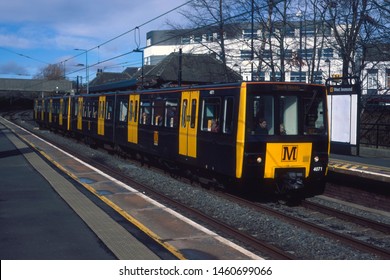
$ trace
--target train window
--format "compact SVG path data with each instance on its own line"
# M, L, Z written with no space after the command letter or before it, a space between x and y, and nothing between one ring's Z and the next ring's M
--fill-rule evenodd
M298 100L297 96L281 96L279 102L280 123L279 126L279 133L283 135L285 134L288 135L297 135L298 133Z
M196 113L197 101L196 99L192 99L191 109L190 126L191 128L195 128L196 117Z
M224 116L223 129L223 133L229 134L232 133L233 125L233 107L234 101L233 97L227 97L224 101Z
M152 104L152 125L157 126L161 126L163 125L164 113L164 101L160 99L159 100L155 100Z
M177 108L178 104L177 100L173 99L171 99L165 101L165 118L164 125L167 127L177 127L178 119Z
M135 114L134 109L134 104L133 102L135 101L131 100L130 102L129 109L129 121L134 121Z
M310 135L317 135L326 133L325 127L324 108L324 104L321 98L316 96L314 93L314 97L303 98L304 116L304 133Z
M75 116L77 116L79 112L79 108L78 110L79 106L78 102L73 103L75 104L74 115Z
M274 127L275 123L274 118L274 97L265 95L253 95L248 97L248 114L247 123L248 131L253 135L259 135L263 134L274 135Z
M129 121L131 121L135 123L137 122L138 105L138 100L135 101L135 103L132 99L130 102L129 111Z
M138 112L138 100L136 100L134 108L134 122L137 122Z
M105 114L104 113L104 103L106 102L102 101L99 101L98 116L99 120L100 119L104 118Z
M150 117L151 113L150 106L150 102L141 101L140 104L140 124L149 125L150 123Z
M83 116L84 118L87 117L87 112L89 104L90 103L86 103L86 101L83 105Z
M124 101L120 101L119 108L119 121L122 122L126 122L127 120L128 103L129 102Z
M64 107L63 105L64 111L64 115L68 115L68 100L65 99L64 102Z
M91 115L88 117L92 117L94 119L98 118L97 117L97 115L98 109L97 104L98 103L94 102L92 104L92 111L90 111L90 114L92 113L92 116Z
M113 103L112 101L107 101L106 103L105 118L107 120L111 120L112 118L113 106L112 102Z
M221 100L218 98L213 98L207 98L203 99L202 104L202 113L201 126L201 130L206 131L215 132L219 132L220 113L221 105L220 106Z
M187 107L188 101L189 100L185 99L184 98L182 108L181 123L181 127L184 128L186 127L186 119Z

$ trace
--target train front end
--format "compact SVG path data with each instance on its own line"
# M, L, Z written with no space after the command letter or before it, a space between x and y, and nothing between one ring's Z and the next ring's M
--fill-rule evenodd
M239 125L237 139L237 178L241 177L249 185L253 187L261 187L276 193L283 194L298 192L317 194L323 192L324 184L327 171L329 152L329 144L326 91L324 86L295 83L245 83L241 89L241 103L239 115Z

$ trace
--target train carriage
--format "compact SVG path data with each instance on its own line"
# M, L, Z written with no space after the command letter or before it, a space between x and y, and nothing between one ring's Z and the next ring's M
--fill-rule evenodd
M323 185L321 181L326 176L329 150L329 142L327 126L326 91L324 87L319 85L291 84L269 84L259 85L253 84L247 87L246 102L246 119L238 123L245 123L246 127L241 129L247 131L241 134L245 137L242 159L242 166L237 165L237 176L242 168L242 176L255 182L261 179L277 183L276 187L282 192L299 189L306 185L317 186L321 192ZM267 122L267 133L259 128L259 122Z
M272 190L273 192L284 193L306 190L321 192L327 171L329 143L325 86L291 83L242 82L241 83L123 92L102 93L52 99L54 113L53 118L59 117L58 128L64 130L70 130L83 137L91 144L107 145L119 151L134 154L143 159L157 161L172 169L179 169L194 178L219 182ZM36 101L35 117L39 115L39 101ZM57 122L50 122L51 127Z

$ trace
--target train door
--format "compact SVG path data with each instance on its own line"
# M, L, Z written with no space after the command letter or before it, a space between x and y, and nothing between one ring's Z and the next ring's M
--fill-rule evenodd
M200 91L187 91L183 92L182 91L181 110L179 132L179 154L195 158L197 157L197 128L198 124L197 122L198 118L199 104L199 99Z
M129 102L128 123L128 142L136 144L138 143L138 118L139 104L140 96L138 95L130 95L129 98Z
M105 112L106 96L99 96L98 114L98 135L100 135L104 136L104 130Z
M77 130L82 130L82 122L83 106L83 97L78 97L77 103L78 101L77 114Z

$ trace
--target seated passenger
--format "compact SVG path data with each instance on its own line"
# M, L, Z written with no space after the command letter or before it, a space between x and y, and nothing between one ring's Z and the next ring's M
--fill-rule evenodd
M286 131L284 125L282 124L280 124L280 134L282 135L286 135Z
M255 130L256 135L257 134L268 135L268 131L267 124L266 120L262 118L260 118L257 126Z
M158 126L162 126L163 122L163 118L159 115L157 115L155 119L155 125Z
M219 132L219 128L218 121L216 120L212 120L211 128L211 132Z

